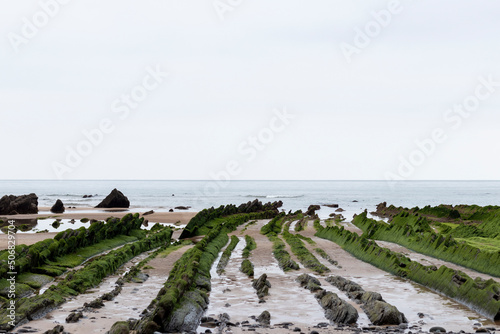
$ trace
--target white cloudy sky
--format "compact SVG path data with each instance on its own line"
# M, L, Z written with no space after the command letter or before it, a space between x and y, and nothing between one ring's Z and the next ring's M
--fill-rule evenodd
M343 43L354 44L356 32L375 27L373 12L386 11L388 1L219 0L234 7L220 19L212 1L160 0L68 0L46 24L14 48L13 43L29 31L24 22L44 19L41 4L56 0L26 1L0 0L0 132L2 136L2 159L0 179L54 179L60 176L67 179L206 179L226 169L230 161L239 165L232 179L383 179L390 173L410 179L499 179L500 105L500 84L466 119L454 114L446 121L447 110L472 99L482 76L500 82L499 2L494 0L400 1L400 11L389 18L390 22L348 61L340 49ZM112 109L113 101L137 88L148 74L147 67L169 71L169 77L123 120ZM114 126L82 161L67 165L68 152L86 145L83 131L97 128L103 119L109 119ZM252 154L249 137L267 134L277 108L295 116L285 128ZM430 138L435 129L442 129L446 138L423 158L416 143ZM401 160L413 160L413 165L402 167Z

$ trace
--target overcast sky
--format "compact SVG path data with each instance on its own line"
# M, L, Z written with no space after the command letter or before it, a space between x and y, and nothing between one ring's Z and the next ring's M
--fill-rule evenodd
M499 179L500 108L500 2L454 0L386 1L206 0L202 1L170 0L63 0L20 1L0 0L0 131L2 138L0 179L206 179L229 176L236 179Z

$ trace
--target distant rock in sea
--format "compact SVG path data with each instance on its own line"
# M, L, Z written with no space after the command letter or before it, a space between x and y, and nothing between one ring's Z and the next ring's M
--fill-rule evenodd
M25 214L38 214L38 198L36 194L32 193L28 195L15 196L13 195L7 195L3 196L0 200L0 214L6 215Z
M127 197L121 192L115 188L111 192L103 201L96 206L96 208L128 208L130 207L130 203Z
M63 213L65 212L65 208L63 203L59 198L50 210L53 213Z

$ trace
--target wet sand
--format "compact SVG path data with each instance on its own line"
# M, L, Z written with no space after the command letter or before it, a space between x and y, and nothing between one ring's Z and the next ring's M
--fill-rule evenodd
M106 333L116 321L127 321L130 318L138 319L142 312L156 296L167 279L168 275L174 264L190 246L185 246L163 258L158 257L147 263L155 269L142 270L150 276L144 283L125 283L120 294L112 301L104 302L105 306L100 309L83 311L84 317L77 323L69 324L65 322L66 317L73 311L82 309L85 302L89 302L99 297L104 293L109 292L115 287L116 280L131 267L147 257L150 252L139 255L121 267L117 273L108 277L97 287L75 297L40 319L29 322L25 325L36 329L42 333L61 323L67 332L72 333ZM16 330L18 330L26 326L21 326Z
M225 273L219 276L213 270L212 277L212 291L207 315L217 318L217 314L228 313L232 322L248 321L255 324L251 316L257 316L264 310L271 312L271 325L275 327L281 322L290 322L295 324L288 329L262 329L262 332L291 332L295 326L301 328L302 332L314 330L320 332L331 332L333 327L323 330L312 327L320 322L328 322L312 293L300 287L295 281L295 277L304 272L316 277L320 280L323 288L334 293L357 309L360 316L358 323L359 327L370 326L370 321L358 305L348 299L348 296L324 280L328 275L339 275L358 283L367 291L375 291L381 293L384 299L395 306L407 316L411 331L427 331L434 326L443 326L449 331L459 331L474 332L478 322L484 326L494 326L493 322L486 320L483 316L452 300L415 283L397 277L355 258L336 244L327 240L314 237L315 232L311 222L302 234L313 239L317 245L304 244L331 272L325 275L317 275L302 266L300 270L283 273L273 256L271 242L258 231L265 222L261 221L251 226L243 233L235 232L241 239L229 262ZM243 237L246 233L255 238L257 245L250 258L255 267L255 278L266 272L272 287L266 304L259 304L256 294L251 285L251 280L238 271L241 260L241 251L245 244ZM315 254L314 248L321 247L334 259L339 262L340 269ZM233 333L242 332L243 328L230 328ZM288 247L293 260L299 263ZM423 319L417 314L424 313Z

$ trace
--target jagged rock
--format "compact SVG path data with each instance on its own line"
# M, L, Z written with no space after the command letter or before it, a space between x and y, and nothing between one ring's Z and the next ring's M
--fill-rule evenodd
M310 205L308 208L307 213L306 211L305 215L311 216L315 215L315 211L320 210L321 207L318 205Z
M127 197L121 192L115 188L111 192L103 201L96 206L96 208L128 208L130 207L130 203Z
M57 325L51 330L46 331L42 334L52 334L67 333L65 332L64 331L64 327L61 325Z
M208 295L199 289L185 293L183 299L185 300L180 307L175 310L167 323L163 323L164 328L163 328L162 332L188 332L195 331L199 324L202 316L207 307L209 302Z
M269 288L271 288L271 283L267 280L267 276L264 272L258 279L253 281L252 285L255 290L257 290L257 295L259 299L263 299L264 297L269 295Z
M83 316L82 312L73 312L65 319L66 323L75 323L79 321Z
M258 315L257 322L263 326L269 326L270 324L271 317L270 313L266 310L265 310L259 316Z
M320 289L321 289L321 284L319 280L307 274L300 274L296 279L296 281L300 283L301 286L311 291L311 292L315 292Z
M318 300L320 304L325 311L325 317L329 320L339 324L343 323L348 324L352 324L356 322L359 316L358 312L353 306L339 298L335 293L324 291L326 290L322 290L315 295Z
M53 213L63 213L65 212L65 208L63 203L59 198L50 210Z
M385 302L382 297L380 293L368 291L367 292L363 292L360 297L360 302L364 304L366 304L375 301L381 301Z
M378 326L385 325L397 325L408 322L403 313L399 312L399 310L394 306L382 301L377 300L363 305L361 307L365 312L370 320L373 324Z
M108 334L129 334L130 330L129 331L129 326L128 322L120 321L122 322L117 322L114 324L113 325L109 331Z
M104 307L104 304L102 299L100 298L98 298L88 303L84 303L84 307L87 308L91 308L98 309Z
M33 193L27 195L16 196L12 195L7 195L3 196L0 200L0 214L6 215L25 214L38 214L38 197Z
M279 208L283 205L283 201L271 202L264 204L260 201L256 199L253 201L241 204L237 209L239 213L249 213L254 212L271 211L275 211L277 212Z

